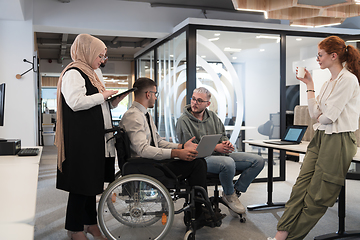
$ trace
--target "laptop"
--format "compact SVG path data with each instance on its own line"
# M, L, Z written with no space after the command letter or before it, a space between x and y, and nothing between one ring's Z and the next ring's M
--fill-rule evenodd
M216 134L212 135L203 135L196 149L198 152L198 154L196 158L203 158L209 156L213 153L215 147L218 143L222 135L223 134Z
M289 126L286 131L284 135L281 140L265 140L262 142L267 143L281 145L285 145L298 144L300 143L306 131L307 127L307 126L296 125L294 126Z

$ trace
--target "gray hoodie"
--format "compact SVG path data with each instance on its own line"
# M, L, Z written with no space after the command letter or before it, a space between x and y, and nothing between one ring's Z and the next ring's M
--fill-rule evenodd
M193 116L191 112L191 105L189 104L184 107L183 113L178 120L176 126L176 130L177 136L179 143L183 144L194 136L197 138L192 142L198 143L203 135L218 134L224 135L220 138L219 143L223 141L227 141L228 139L226 135L224 125L218 117L214 112L207 109L205 109L203 120L200 120Z

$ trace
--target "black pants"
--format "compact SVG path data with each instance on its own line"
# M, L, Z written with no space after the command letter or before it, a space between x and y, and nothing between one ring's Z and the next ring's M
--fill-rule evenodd
M105 160L105 167L104 178L104 182L112 183L115 179L115 157L106 157Z
M65 224L65 229L72 231L84 231L84 225L90 225L97 224L96 200L96 196L87 196L73 193L69 193L67 208Z
M180 160L171 162L166 164L166 165L175 175L180 176L180 179L185 179L185 177L188 181L190 186L200 186L204 188L206 192L207 190L206 178L207 172L207 165L205 159L195 159L195 160L188 162L190 161L186 161ZM201 215L202 211L202 204L197 202L195 204L196 211L195 216L195 218L197 218ZM200 193L195 193L198 194Z
M176 176L180 176L180 179L185 179L185 177L188 181L190 186L200 186L207 190L206 176L207 174L207 165L205 159L196 159L192 161L182 161L184 160L173 161L166 164L166 165Z

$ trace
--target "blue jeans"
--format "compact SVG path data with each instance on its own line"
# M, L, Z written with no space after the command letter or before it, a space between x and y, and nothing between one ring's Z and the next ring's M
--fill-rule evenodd
M245 192L250 184L256 177L260 173L264 166L264 160L261 156L254 154L243 152L236 152L229 154L229 156L222 156L212 155L205 158L207 165L207 171L211 173L219 174L219 178L224 191L225 195L230 195L234 193L234 188L241 192ZM234 185L233 180L236 170L242 171L238 179Z

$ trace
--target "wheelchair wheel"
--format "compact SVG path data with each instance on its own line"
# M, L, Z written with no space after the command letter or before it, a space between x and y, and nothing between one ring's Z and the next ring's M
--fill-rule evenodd
M99 203L98 212L99 224L103 232L109 240L112 239L163 239L171 228L174 217L174 207L173 202L169 193L162 183L155 179L149 176L138 174L132 174L115 180L104 192Z

